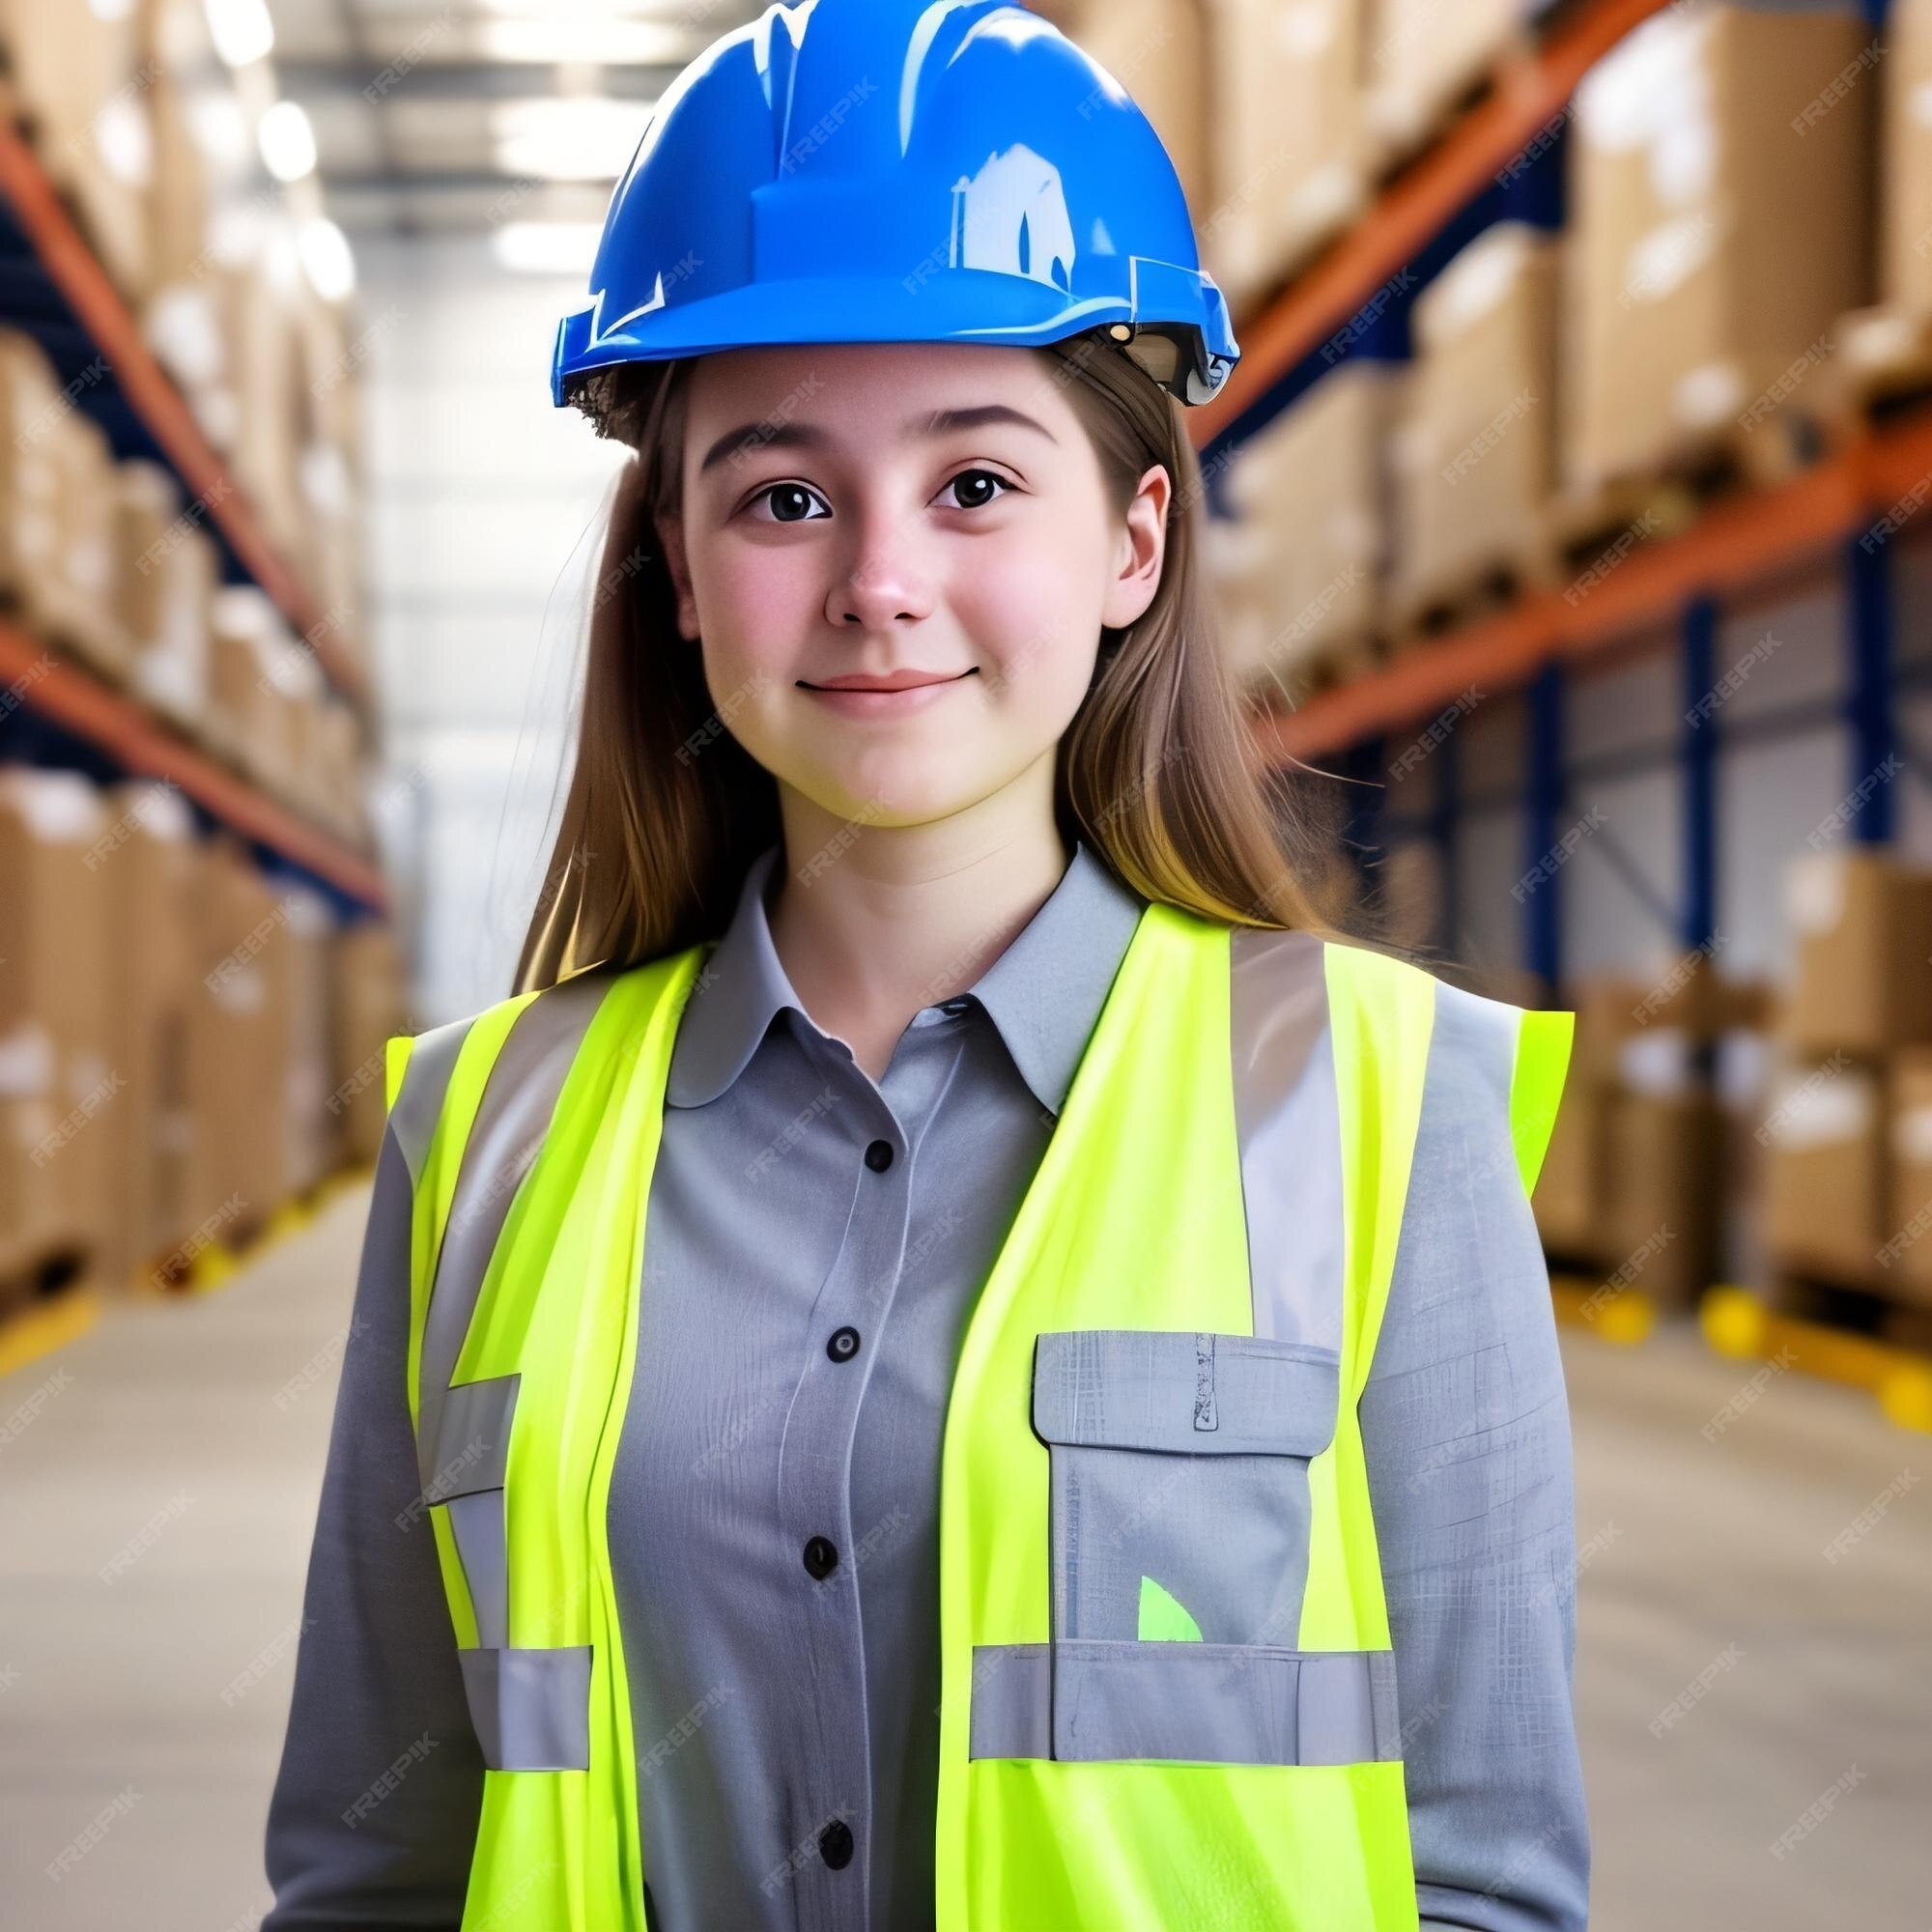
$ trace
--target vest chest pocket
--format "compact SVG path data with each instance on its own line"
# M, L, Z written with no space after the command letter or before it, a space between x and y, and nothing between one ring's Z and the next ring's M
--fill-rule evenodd
M1033 1426L1049 1446L1052 1633L1056 1641L1194 1641L1213 1645L1295 1646L1307 1576L1310 1535L1309 1461L1332 1441L1339 1399L1339 1355L1331 1349L1228 1333L1093 1329L1041 1333L1036 1344Z

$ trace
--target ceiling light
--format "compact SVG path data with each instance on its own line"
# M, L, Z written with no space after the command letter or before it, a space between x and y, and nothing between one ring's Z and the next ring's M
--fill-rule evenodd
M265 0L205 0L210 31L220 58L230 67L239 69L267 56L274 44L274 29Z
M505 223L493 233L493 250L499 265L514 271L587 279L603 227L598 222L519 221Z
M483 51L493 59L535 63L582 62L598 65L682 65L692 50L689 31L654 21L593 15L554 14L542 17L502 18L478 21L476 30Z
M515 176L556 181L615 182L625 171L650 119L649 108L639 102L585 97L545 98L494 103L489 118L498 166Z
M316 293L326 301L340 301L352 292L355 283L354 256L343 231L334 221L318 216L303 223L297 238L302 265Z
M294 100L280 99L268 109L258 125L258 139L264 162L275 179L286 184L298 181L315 171L317 149L312 126L303 108Z

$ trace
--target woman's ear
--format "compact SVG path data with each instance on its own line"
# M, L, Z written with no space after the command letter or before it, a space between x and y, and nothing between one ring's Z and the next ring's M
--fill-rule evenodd
M689 641L696 641L699 634L696 609L688 567L681 520L655 515L654 523L675 593L680 635Z
M1168 507L1172 497L1172 482L1164 466L1154 464L1142 476L1126 511L1125 526L1117 543L1118 569L1109 583L1103 605L1102 623L1106 629L1122 630L1135 623L1147 611L1159 586L1165 556Z

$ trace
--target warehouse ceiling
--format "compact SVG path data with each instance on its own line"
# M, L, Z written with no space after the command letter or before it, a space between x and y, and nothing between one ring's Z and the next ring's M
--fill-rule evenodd
M513 223L526 234L554 225L567 260L576 225L597 224L663 88L712 41L761 11L755 0L270 0L274 29L273 66L280 93L304 108L314 129L319 173L328 212L345 230L430 236L490 232Z

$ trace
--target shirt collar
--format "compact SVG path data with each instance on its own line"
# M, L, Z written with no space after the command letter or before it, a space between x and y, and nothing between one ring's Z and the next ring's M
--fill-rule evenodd
M1076 839L1074 853L1056 887L1026 926L961 998L974 998L988 1014L1022 1077L1041 1105L1057 1116L1147 901L1116 878L1084 841ZM703 964L674 1042L666 1098L672 1106L702 1106L726 1092L755 1053L776 1015L789 1009L810 1023L776 952L764 897L782 852L781 841L762 851L747 872L728 928Z

